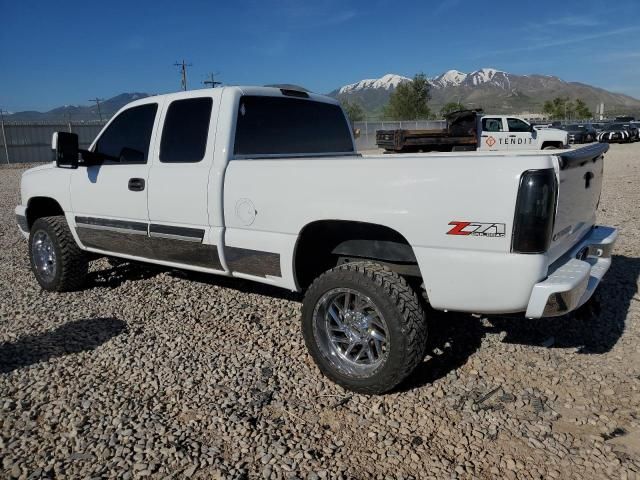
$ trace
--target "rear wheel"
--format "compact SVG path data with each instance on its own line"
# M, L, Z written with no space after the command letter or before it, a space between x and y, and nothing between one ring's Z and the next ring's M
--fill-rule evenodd
M368 394L379 394L391 390L409 375L424 357L427 334L425 315L417 296L404 279L384 266L371 262L355 262L342 265L323 274L311 285L304 299L302 311L302 331L308 350L321 371L333 381L350 390Z
M84 282L88 269L88 257L77 245L72 235L64 216L51 216L37 219L31 229L29 243L29 250L31 267L36 279L42 288L49 291L69 291L78 289Z

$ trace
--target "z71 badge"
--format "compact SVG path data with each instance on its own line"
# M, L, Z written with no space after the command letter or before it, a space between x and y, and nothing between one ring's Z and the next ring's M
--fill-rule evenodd
M461 221L453 221L448 224L453 227L446 233L449 235L475 236L494 237L504 237L506 229L504 223L490 223Z

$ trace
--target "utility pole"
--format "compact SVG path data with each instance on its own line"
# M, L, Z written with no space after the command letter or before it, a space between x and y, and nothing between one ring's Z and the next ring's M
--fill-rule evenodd
M101 123L103 120L101 112L100 103L100 102L105 100L97 97L93 99L89 99L90 102L95 102L97 106L98 113Z
M8 165L10 163L9 159L9 155L6 136L4 120L3 114L3 110L1 108L0 111L0 122L3 139L4 149L5 151L6 161Z
M217 86L222 84L222 82L216 81L214 80L215 76L219 75L219 72L214 73L210 73L208 79L203 82L204 85L209 86L212 88L214 88Z
M175 62L174 66L180 67L181 71L181 86L182 90L186 91L187 89L187 70L186 72L187 67L189 67L193 65L191 64L186 64L184 60L184 58L181 63Z

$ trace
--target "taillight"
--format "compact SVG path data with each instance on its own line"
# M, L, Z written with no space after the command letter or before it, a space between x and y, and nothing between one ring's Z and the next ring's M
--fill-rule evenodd
M524 172L521 178L516 204L511 251L515 253L537 254L546 252L551 242L553 230L558 189L556 175L553 169L545 169L541 170L531 170Z

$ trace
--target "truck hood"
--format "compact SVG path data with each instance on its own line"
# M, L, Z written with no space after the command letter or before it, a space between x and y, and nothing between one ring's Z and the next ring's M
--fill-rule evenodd
M52 169L56 168L55 162L53 162L42 165L26 170L22 175L23 177L34 173Z
M543 128L533 127L539 132L544 132L561 133L559 134L565 133L569 133L565 130L556 128L550 128L552 127L547 128Z

